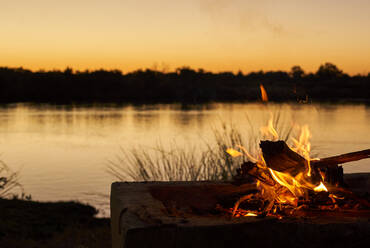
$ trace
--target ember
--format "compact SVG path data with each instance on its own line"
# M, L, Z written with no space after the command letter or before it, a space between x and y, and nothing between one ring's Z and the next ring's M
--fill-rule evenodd
M240 151L230 148L226 150L232 157L245 156L246 160L237 171L234 182L239 185L253 182L258 190L257 192L252 192L241 197L235 202L232 208L217 206L217 209L231 214L235 217L248 216L273 216L280 218L287 216L304 215L304 212L321 210L330 211L348 211L369 209L370 205L368 201L360 198L345 188L343 177L343 170L340 164L370 157L370 150L366 150L323 159L311 159L310 154L311 145L309 141L311 135L307 126L302 126L299 138L292 138L292 146L288 146L284 141L278 140L279 136L272 124L272 117L266 127L261 128L262 136L271 139L260 142L261 153L254 157L243 147L239 146Z

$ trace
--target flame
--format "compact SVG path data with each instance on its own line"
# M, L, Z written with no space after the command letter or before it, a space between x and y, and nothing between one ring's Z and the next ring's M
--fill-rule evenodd
M225 210L227 212L231 213L233 216L238 217L242 216L245 217L255 217L259 215L254 211L245 210L239 209L240 210L233 208L229 208L231 209L222 209Z
M249 212L245 215L242 216L250 217L254 217L258 216L258 215L254 213Z
M336 199L342 199L343 201L344 197L341 197L333 194L328 195Z
M242 197L236 202L232 211L232 216L256 216L263 213L274 216L281 217L277 212L278 205L289 205L295 209L299 209L298 204L299 199L306 198L309 190L317 192L328 191L328 190L322 181L317 187L311 181L311 174L312 170L310 164L310 156L311 144L310 142L311 134L307 125L300 127L300 132L297 138L292 139L293 144L290 148L305 158L307 162L307 169L293 176L291 174L278 171L268 168L261 152L256 156L252 156L243 146L237 145L241 152L235 150L231 148L227 149L227 151L231 156L236 157L244 155L251 161L255 163L257 167L261 168L264 173L269 173L276 184L272 186L267 184L262 181L258 180L256 185L259 190L258 197L269 202L265 208L257 212L248 210L238 210L240 204L244 201L250 201L253 196L251 195L247 195ZM273 125L273 117L272 115L268 122L267 126L261 128L260 130L263 137L267 137L273 140L279 140L279 135ZM333 202L336 200L332 196ZM263 88L261 84L261 93Z
M272 135L272 140L278 140L279 138L278 132L275 129L273 125L273 117L271 113L271 116L268 122L268 125L260 128L260 130L262 134L262 136L271 137Z
M253 162L257 163L259 161L258 158L253 157L247 150L246 148L240 145L237 145L237 147L241 149L244 153L244 155L246 155L248 159L249 159Z
M243 155L242 153L238 151L231 148L228 148L226 151L227 153L233 157L238 157Z
M314 188L314 191L317 192L324 192L322 191L328 192L328 190L324 184L322 183L324 182L320 182L320 185Z
M291 149L304 157L307 161L307 176L310 177L311 175L311 171L312 171L310 163L311 158L310 157L311 144L310 142L311 134L307 125L305 125L301 128L301 132L298 140L294 138L292 139L294 144L294 145Z
M269 170L271 174L275 181L276 181L282 186L286 187L294 196L299 197L303 195L304 193L302 188L303 185L297 180L293 177L286 173L275 171L269 168Z
M263 103L264 102L268 102L268 96L266 91L263 85L261 83L260 85L261 95Z

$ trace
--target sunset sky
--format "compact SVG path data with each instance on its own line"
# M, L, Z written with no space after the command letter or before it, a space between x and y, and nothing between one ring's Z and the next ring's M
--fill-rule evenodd
M347 73L353 74L370 72L370 0L364 0L252 0L118 0L1 0L0 17L0 66L23 67L34 70L43 69L63 69L68 66L79 70L103 68L108 69L119 69L126 72L142 68L153 68L171 70L181 66L188 66L216 72L225 71L288 70L294 65L301 65L305 71L316 71L319 65L325 62L332 62Z

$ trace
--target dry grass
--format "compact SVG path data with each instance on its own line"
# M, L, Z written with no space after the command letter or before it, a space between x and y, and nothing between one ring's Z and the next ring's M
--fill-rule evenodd
M243 129L237 127L231 123L222 123L220 127L213 129L213 140L204 140L200 137L201 142L195 147L180 147L174 141L171 145L171 149L167 149L160 143L154 148L145 148L141 147L128 150L121 149L121 153L117 155L115 159L109 161L107 168L108 172L119 180L124 181L186 181L209 180L230 180L235 173L236 169L245 159L245 157L233 158L226 153L226 148L235 148L238 146L242 146L256 156L259 152L259 141L267 137L261 137L259 127L255 127L253 120L246 115L249 125ZM287 141L291 136L293 132L293 128L292 123L288 123L288 119L280 109L274 109L273 120L274 126L280 135L280 139Z
M19 182L19 172L15 172L10 169L7 165L7 164L0 160L0 198L7 198L12 197L21 196L21 198L27 197L29 196L25 196L24 190L22 186Z
M215 139L212 146L209 142L203 141L202 146L184 147L180 147L175 141L171 145L171 149L167 149L160 143L154 148L145 149L141 148L136 148L126 151L122 149L120 154L116 156L115 160L110 160L108 166L108 172L120 180L149 181L187 181L210 180L227 180L231 178L238 163L229 156L226 152L226 148L234 146L237 144L242 144L240 133L235 129L224 124L221 131L214 131Z

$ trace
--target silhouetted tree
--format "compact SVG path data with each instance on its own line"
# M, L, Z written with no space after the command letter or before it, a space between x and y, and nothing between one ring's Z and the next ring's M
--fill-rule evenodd
M291 74L292 78L297 79L301 79L304 75L305 73L303 69L299 66L293 66L291 69L290 76Z
M123 102L146 103L169 102L198 103L213 101L258 101L260 94L259 86L261 82L266 88L270 99L274 101L294 101L308 97L314 100L336 101L350 98L353 99L369 101L370 89L370 73L366 76L358 75L350 77L337 68L334 64L327 63L321 66L316 73L305 73L300 66L294 66L289 73L283 71L253 72L248 74L225 72L216 73L208 72L202 69L194 70L189 67L182 67L173 72L165 72L154 70L139 70L124 74L118 70L73 71L73 69L68 67L63 71L56 70L48 71L41 70L34 72L20 68L12 68L0 67L0 102L60 102L64 103L75 102Z
M339 70L336 65L327 62L323 65L321 65L316 73L316 75L320 77L321 78L337 78L342 76L343 74L342 70Z
M63 73L67 75L71 75L73 73L73 69L69 67L67 67L64 71Z

